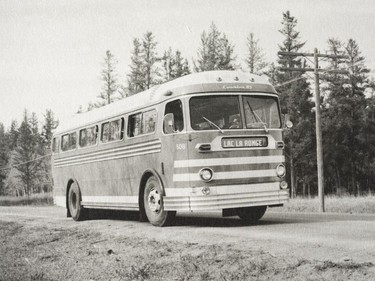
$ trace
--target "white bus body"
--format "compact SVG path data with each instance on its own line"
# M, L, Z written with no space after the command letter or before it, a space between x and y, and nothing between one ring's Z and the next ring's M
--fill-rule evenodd
M140 211L141 218L149 220L152 224L162 226L171 222L176 211L198 211L223 210L223 215L238 215L246 221L255 222L261 218L268 206L279 206L288 201L289 193L285 179L284 148L278 96L271 84L261 77L234 71L214 71L187 75L90 112L78 114L69 122L61 124L54 133L52 170L54 182L54 198L56 205L67 207L68 215L77 220L84 219L89 209L94 208Z

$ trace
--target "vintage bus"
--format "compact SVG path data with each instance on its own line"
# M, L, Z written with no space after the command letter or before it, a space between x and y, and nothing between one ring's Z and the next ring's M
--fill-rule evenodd
M67 215L78 221L86 218L90 209L138 210L141 219L157 226L163 226L171 223L177 211L195 212L221 210L224 216L237 216L250 223L256 223L264 214L267 207L282 206L289 198L288 184L285 180L286 171L282 133L283 128L278 96L273 86L263 77L235 71L212 71L187 75L108 105L85 113L78 114L68 122L62 123L54 133L52 147L52 164L55 204L67 208Z

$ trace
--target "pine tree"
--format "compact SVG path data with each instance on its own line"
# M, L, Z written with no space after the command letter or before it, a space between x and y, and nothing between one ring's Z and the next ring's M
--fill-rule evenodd
M39 124L38 119L35 112L32 112L30 120L29 120L31 128L33 139L32 145L36 148L36 152L40 155L44 154L43 153L44 148L43 141L41 135L39 131Z
M325 169L324 173L326 180L325 189L328 193L339 192L345 183L349 183L348 172L346 159L349 152L348 141L346 131L348 127L347 120L342 114L344 110L346 112L343 91L343 85L348 82L348 78L345 74L331 73L322 75L322 78L325 82L322 88L325 97L323 102L322 119L323 146ZM343 43L336 39L330 38L328 41L329 53L336 55L344 55L345 51ZM344 67L345 61L338 59L332 59L329 64L329 68L336 69Z
M164 82L175 79L176 78L181 77L190 73L190 70L189 65L187 59L184 59L181 55L181 53L178 49L174 54L171 48L169 48L168 51L165 51L162 59L163 63L164 73L163 78L163 82Z
M236 68L234 64L235 59L234 54L234 46L230 43L225 34L222 34L213 22L210 27L208 32L204 31L201 36L201 46L198 50L198 57L197 62L198 63L194 62L194 70L197 72L215 70L233 70Z
M259 46L259 39L255 39L255 37L254 33L250 33L247 39L248 54L247 57L246 62L249 69L250 73L257 74L262 74L267 64L264 59L264 55L263 51Z
M315 182L316 174L315 161L316 157L315 140L315 122L314 115L312 111L313 105L311 101L312 96L310 92L308 83L302 72L298 71L291 72L279 73L277 79L278 84L282 84L293 79L299 79L294 82L279 87L281 108L283 113L289 114L291 119L294 123L294 127L285 133L286 150L287 160L290 172L290 179L292 191L292 197L296 197L297 191L296 183L301 182L305 185L310 185L310 183ZM306 44L300 41L299 34L295 29L297 25L297 21L288 11L283 14L282 28L280 32L284 37L283 45L279 45L280 51L289 52L298 52ZM285 56L280 55L278 62L280 67L297 68L304 68L304 61L295 57Z
M53 131L58 126L58 122L55 118L52 110L46 110L46 114L44 116L44 124L42 130L41 137L43 141L43 153L44 157L41 162L41 170L43 171L41 175L41 187L44 192L52 192L52 178L51 163L51 159L48 155L50 154Z
M51 147L51 144L52 140L53 130L56 129L59 123L56 119L52 110L48 109L47 109L45 114L44 117L44 124L42 130L41 137L43 141L44 146L48 151Z
M0 123L0 196L6 194L5 191L5 180L7 176L8 171L7 167L9 159L9 154L8 137L6 134L4 127L2 123Z
M278 79L280 75L278 68L275 63L272 62L269 66L267 70L265 71L265 75L267 75L271 84L276 86L278 82Z
M143 36L142 39L133 39L133 48L130 67L131 71L127 76L128 78L128 86L122 90L123 94L127 96L132 95L137 93L148 89L155 85L160 84L163 80L160 73L160 68L158 64L163 59L158 57L157 51L156 49L157 43L152 32L147 31Z
M136 39L133 40L133 48L131 60L131 65L129 66L131 70L129 74L127 75L128 79L128 89L129 95L135 94L137 93L145 90L145 77L143 73L144 66L143 66L141 45L140 40L136 38Z
M148 31L144 35L142 41L142 51L141 56L143 64L143 74L145 78L145 89L148 89L155 85L160 83L160 76L159 69L155 62L159 61L156 49L157 44L152 33Z
M178 49L175 53L175 67L174 69L173 78L176 78L184 76L190 74L190 67L187 59L182 57L181 53Z
M107 49L103 65L103 69L101 73L101 79L104 83L102 87L102 90L98 98L102 99L97 103L95 105L96 107L100 107L111 103L119 98L118 95L116 96L119 87L118 83L118 79L116 69L118 63L113 54Z
M12 151L16 148L17 144L18 137L19 135L18 129L18 125L16 120L12 120L11 123L10 129L8 134L9 136L9 150Z
M339 59L331 60L330 64L332 68L345 68L350 70L350 75L331 73L324 76L327 85L324 89L326 93L324 112L324 130L329 137L323 138L324 142L324 148L327 152L325 156L327 160L326 173L331 176L332 183L329 187L329 191L340 191L343 187L348 191L358 195L361 190L361 186L368 186L368 172L374 161L375 153L375 149L369 149L375 132L371 120L367 114L368 110L368 105L364 95L365 86L368 82L368 74L369 70L364 66L364 58L361 54L357 43L351 38L346 45L336 39L329 39L329 51L335 54L345 54L349 56L348 60Z
M365 144L365 149L366 153L363 158L364 166L362 171L365 176L360 177L361 183L361 188L363 192L366 191L370 194L374 194L375 190L375 81L373 78L368 80L367 89L365 90L366 94L366 103L365 116L363 132L363 136Z
M40 175L39 172L40 160L36 160L39 156L37 152L38 149L35 143L36 136L35 135L35 131L33 134L33 128L30 123L27 111L25 109L23 120L19 129L19 135L13 161L13 164L18 171L17 177L22 182L24 194L29 196L33 191L36 186L37 180Z

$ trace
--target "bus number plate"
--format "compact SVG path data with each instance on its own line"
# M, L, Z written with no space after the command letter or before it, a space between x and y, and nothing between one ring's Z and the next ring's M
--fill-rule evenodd
M268 145L268 141L267 137L245 137L243 138L223 138L222 141L222 147L225 148L238 148L257 147L267 147Z

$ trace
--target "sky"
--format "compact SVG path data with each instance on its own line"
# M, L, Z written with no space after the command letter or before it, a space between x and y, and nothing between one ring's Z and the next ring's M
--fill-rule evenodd
M25 108L30 113L35 111L41 123L46 109L51 109L59 120L63 120L75 113L81 105L86 108L89 102L95 102L102 85L100 74L106 51L110 50L118 60L117 69L121 83L125 81L129 68L133 39L142 37L146 31L152 31L158 44L157 49L160 55L170 47L180 50L192 65L192 59L196 58L202 32L208 29L212 21L224 33L233 44L238 63L242 64L247 52L246 38L250 32L255 34L268 62L274 62L277 57L278 45L284 40L280 32L283 12L289 10L298 21L296 30L300 32L301 41L307 41L302 51L311 53L315 47L324 54L327 49L327 40L332 37L345 41L351 38L356 40L366 60L366 64L375 74L375 1L371 0L226 0L121 0L21 0L0 0L0 121L8 129L13 118L21 122Z

